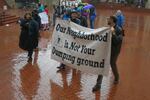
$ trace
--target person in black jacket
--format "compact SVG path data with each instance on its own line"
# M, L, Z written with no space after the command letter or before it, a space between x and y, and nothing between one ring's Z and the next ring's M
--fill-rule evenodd
M114 80L114 84L118 84L119 80L119 75L116 63L117 61L118 56L120 53L122 43L123 37L122 27L121 29L117 24L117 18L114 16L110 16L110 18L108 20L108 25L110 25L112 33L112 37L111 50L111 55L110 62L113 74L115 78ZM103 77L102 75L98 75L97 82L93 89L93 92L99 90L101 87L101 85Z
M78 11L78 18L81 22L81 24L80 25L84 27L88 27L88 25L86 17L81 15L81 12Z
M32 57L33 51L38 45L39 30L39 26L37 22L36 21L32 19L32 15L30 13L26 13L24 17L24 19L19 20L19 21L21 28L21 33L19 39L19 47L24 50L28 51L28 62L32 61Z
M79 25L81 25L81 22L79 18L78 20L78 14L76 10L72 10L71 13L70 17L70 21L71 21ZM60 66L56 67L61 70L61 69L65 69L65 67L66 65L62 63L61 62Z
M75 23L79 25L81 25L81 21L78 17L78 12L77 11L73 9L71 12L70 16L70 20Z
M33 10L32 13L32 18L38 23L39 27L40 29L41 27L41 19L39 15L38 16L38 11L37 10Z

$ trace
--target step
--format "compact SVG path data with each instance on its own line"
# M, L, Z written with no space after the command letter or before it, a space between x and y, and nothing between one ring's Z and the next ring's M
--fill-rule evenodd
M8 18L17 17L14 15L9 15L5 16L0 16L0 18Z
M2 23L2 25L14 23L15 23L19 20L9 20L11 21L6 21Z
M2 19L2 22L13 20L18 20L20 18L18 17L12 17L8 18Z

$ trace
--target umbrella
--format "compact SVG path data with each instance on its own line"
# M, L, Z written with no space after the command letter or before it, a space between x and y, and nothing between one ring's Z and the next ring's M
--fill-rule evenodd
M86 10L87 9L89 9L94 7L94 6L90 4L87 5L82 8Z

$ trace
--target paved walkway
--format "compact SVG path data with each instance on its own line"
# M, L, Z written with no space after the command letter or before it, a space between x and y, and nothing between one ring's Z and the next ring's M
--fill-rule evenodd
M125 12L126 20L125 34L126 34L125 38L123 42L122 50L118 61L118 65L120 76L120 83L116 86L113 85L113 76L110 70L108 77L104 77L103 83L100 92L92 93L92 88L95 84L97 75L86 74L69 68L69 66L65 71L58 72L56 67L60 64L50 58L51 46L51 37L52 33L50 32L44 33L42 36L40 44L41 44L41 48L38 53L37 51L34 56L34 60L32 64L27 64L27 53L19 49L18 45L19 29L19 25L13 24L8 27L4 26L0 28L0 100L150 100L150 69L149 71L150 63L150 14L140 13L134 13L134 11L129 12ZM96 21L96 27L98 27L106 25L106 18L115 11L109 10L97 10L100 14Z

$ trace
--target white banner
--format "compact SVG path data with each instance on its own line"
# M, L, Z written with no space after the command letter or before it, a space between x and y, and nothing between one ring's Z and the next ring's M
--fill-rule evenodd
M57 20L56 26L55 26L52 38L52 51L51 56L54 60L58 61L78 70L80 70L84 72L96 74L108 75L108 73L110 65L110 57L111 43L111 39L110 28L106 27L104 27L97 29L93 29L85 28L72 22L68 21L61 20Z

